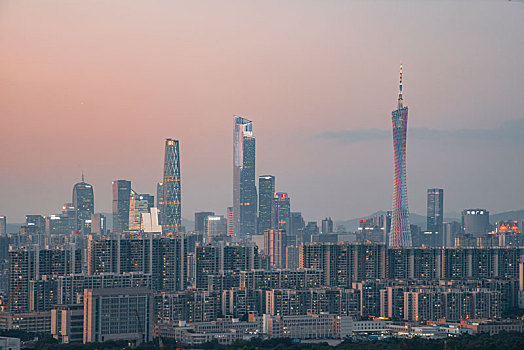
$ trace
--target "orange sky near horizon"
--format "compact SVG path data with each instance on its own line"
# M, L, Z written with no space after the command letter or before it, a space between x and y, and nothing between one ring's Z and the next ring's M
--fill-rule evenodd
M396 103L399 60L404 62L406 104L410 107L409 126L433 129L495 129L503 122L523 118L524 60L524 5L495 1L258 1L111 1L1 1L0 6L0 82L1 120L0 211L11 222L22 222L24 214L58 212L62 203L70 201L73 184L79 180L82 169L95 189L96 211L111 211L111 180L130 179L136 192L156 194L154 184L162 178L163 140L168 137L181 140L183 216L190 219L195 211L213 210L223 215L232 198L232 118L235 113L253 120L257 144L257 174L268 173L277 176L277 190L290 193L293 211L302 211L307 220L329 216L343 220L392 207L393 159L391 140L342 143L314 137L325 131L391 128L390 114ZM408 185L411 211L424 214L426 187L444 187L447 212L471 206L485 207L493 212L523 208L524 190L521 185L524 167L519 160L523 144L501 144L482 140L435 142L410 140L408 132ZM513 171L498 179L496 170L514 163Z

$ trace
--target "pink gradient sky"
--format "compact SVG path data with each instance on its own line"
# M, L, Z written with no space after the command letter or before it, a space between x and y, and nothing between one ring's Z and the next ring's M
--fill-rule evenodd
M232 198L232 116L237 113L254 121L257 140L257 174L269 173L277 176L277 189L291 194L293 211L302 211L308 220L331 216L343 220L392 207L393 159L391 140L343 142L315 137L320 132L372 128L390 130L390 114L396 103L398 63L403 60L405 73L405 103L410 107L409 126L433 129L495 129L507 121L524 118L524 3L494 1L144 1L1 1L0 6L0 92L1 110L0 215L8 215L9 222L20 222L27 213L57 213L62 203L70 201L72 188L83 170L95 189L96 211L111 211L111 180L124 178L132 181L135 191L155 194L155 184L162 176L163 140L167 137L181 139L183 216L191 219L194 211L209 210L224 213ZM411 211L424 214L426 187L444 187L447 211L458 211L466 207L484 207L494 212L524 208L524 186L523 143L479 139L410 140L408 132L408 186Z

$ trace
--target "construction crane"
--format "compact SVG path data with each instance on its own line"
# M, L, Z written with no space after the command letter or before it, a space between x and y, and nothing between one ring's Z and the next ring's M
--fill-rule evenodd
M14 290L10 295L5 305L4 306L4 312L8 312L9 311L9 307L13 300L14 296L20 288L21 288L22 284L18 284Z

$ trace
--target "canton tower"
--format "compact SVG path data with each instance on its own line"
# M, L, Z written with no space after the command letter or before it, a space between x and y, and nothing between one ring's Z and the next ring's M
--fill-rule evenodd
M409 221L409 216L407 192L406 169L406 143L407 133L408 107L403 106L402 87L402 63L400 66L400 80L398 102L397 109L392 112L393 141L394 149L394 189L393 208L391 226L389 241L389 246L394 248L407 247L412 246L412 242Z

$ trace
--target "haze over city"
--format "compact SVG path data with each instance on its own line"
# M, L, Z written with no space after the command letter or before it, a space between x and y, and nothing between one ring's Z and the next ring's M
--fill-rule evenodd
M391 133L391 111L396 108L399 61L404 63L404 99L410 110L407 153L407 171L410 211L425 214L427 188L445 188L445 210L457 212L470 207L487 208L493 213L522 208L524 167L522 161L524 122L524 70L523 3L495 1L475 1L339 1L189 2L147 1L31 2L4 1L0 6L0 21L2 125L0 179L0 212L12 222L23 222L25 213L54 213L70 199L72 186L84 171L87 181L94 186L96 211L111 212L111 180L123 178L131 180L136 191L154 193L162 175L164 138L180 139L183 205L182 216L191 219L195 211L212 210L222 214L232 202L232 118L236 113L252 120L257 141L257 174L275 174L277 189L290 193L293 208L313 221L328 216L341 220L364 216L378 210L392 210L393 156Z

